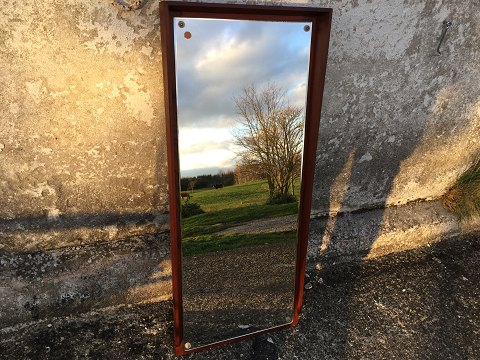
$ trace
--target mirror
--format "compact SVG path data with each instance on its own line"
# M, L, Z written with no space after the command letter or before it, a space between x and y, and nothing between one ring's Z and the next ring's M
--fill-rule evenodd
M180 355L222 343L296 324L301 306L306 249L316 143L322 91L331 14L326 9L261 7L234 5L178 3L168 2L162 5L162 34L167 108L170 194L170 218L176 352ZM311 105L308 100L316 91L320 105ZM320 59L315 57L319 44L324 47ZM310 64L321 63L321 68L314 73ZM320 79L321 84L309 84Z
M298 209L303 141L304 116L312 23L187 18L174 17L175 56L177 87L178 140L181 190L181 229L184 339L194 348L289 323L293 320Z

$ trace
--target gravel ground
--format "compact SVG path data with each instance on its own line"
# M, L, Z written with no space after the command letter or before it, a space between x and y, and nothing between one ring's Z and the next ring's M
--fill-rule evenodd
M311 290L306 291L302 319L298 327L266 335L192 355L186 358L197 360L204 359L226 360L239 359L303 359L480 359L480 233L461 238L446 240L434 246L367 261L356 261L338 264L331 262L324 264L321 270L311 270L309 279L313 285ZM172 345L171 303L165 302L110 309L68 317L44 320L0 330L0 359L174 359Z

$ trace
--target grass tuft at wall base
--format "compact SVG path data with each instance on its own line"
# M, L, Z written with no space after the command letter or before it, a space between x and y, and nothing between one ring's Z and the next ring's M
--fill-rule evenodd
M450 211L456 215L461 220L466 220L476 216L480 216L480 156L478 156L471 167L462 174L450 190L443 196L442 201L443 205Z

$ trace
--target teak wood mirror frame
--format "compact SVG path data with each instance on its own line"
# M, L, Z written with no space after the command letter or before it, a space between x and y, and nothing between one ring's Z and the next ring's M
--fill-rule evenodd
M173 294L174 343L176 355L184 355L218 345L235 341L263 333L294 326L298 323L302 305L310 213L311 208L318 133L322 104L331 22L332 10L325 8L281 6L250 5L164 1L160 8L165 107L167 134L170 228ZM312 22L305 114L304 141L298 219L296 263L295 270L295 284L293 320L289 323L192 349L186 349L183 328L181 224L180 177L178 139L177 100L174 33L174 21L175 17L185 17L215 19L269 21L282 22Z

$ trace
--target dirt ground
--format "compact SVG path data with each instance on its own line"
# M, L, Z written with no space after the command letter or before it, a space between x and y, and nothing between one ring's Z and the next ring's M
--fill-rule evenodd
M337 263L333 261L323 264L321 270L309 270L309 280L314 287L305 293L303 313L299 326L192 355L186 358L198 360L202 359L229 360L235 359L282 360L340 359L480 359L480 233L446 241L425 248L367 261L356 261L348 263ZM172 340L171 302L163 302L103 310L69 317L43 320L0 330L0 359L173 359Z

